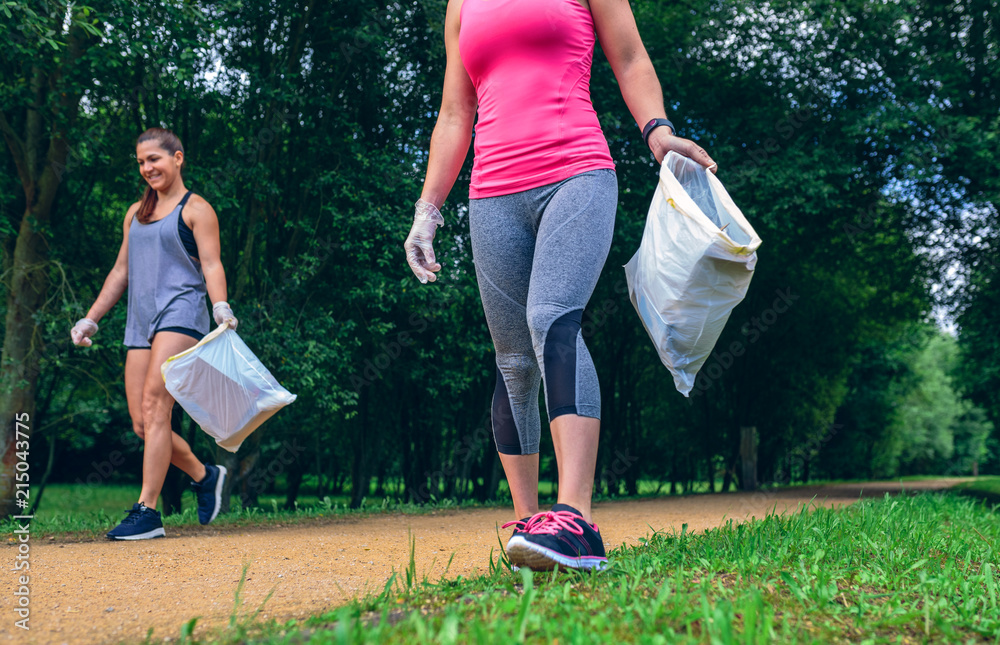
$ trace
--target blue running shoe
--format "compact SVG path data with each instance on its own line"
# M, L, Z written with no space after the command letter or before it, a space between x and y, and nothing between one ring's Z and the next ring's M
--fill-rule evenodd
M551 511L538 514L529 519L523 530L514 533L507 545L507 554L513 566L526 567L535 571L551 570L557 565L564 568L602 570L608 565L605 550L597 526L587 522L576 509L564 504L555 504Z
M199 522L203 525L208 524L215 519L219 512L221 505L221 493L228 470L223 466L217 466L205 463L206 475L201 482L192 483L196 495L197 501Z
M108 540L140 540L165 537L165 533L162 522L160 513L154 509L150 509L141 502L133 505L132 509L128 510L125 519L111 531L106 534Z

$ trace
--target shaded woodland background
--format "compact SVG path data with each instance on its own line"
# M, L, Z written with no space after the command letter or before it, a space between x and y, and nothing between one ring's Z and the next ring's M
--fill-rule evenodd
M134 138L148 126L170 126L186 144L186 184L211 202L218 212L232 304L244 339L299 400L258 430L235 457L219 452L236 473L233 491L246 507L262 493L348 495L353 505L375 494L414 502L494 498L503 479L488 427L495 361L474 278L465 209L471 156L446 206L435 249L445 265L438 283L422 287L407 268L401 247L419 191L442 82L444 0L397 2L299 0L134 2L0 1L0 218L5 322L0 380L0 511L12 510L15 413L30 413L32 482L139 482L142 448L131 432L122 382L124 302L104 318L93 349L72 347L68 330L93 302L120 246L122 215L143 188L134 162ZM699 140L720 163L719 175L764 240L751 292L733 315L690 400L677 394L628 300L622 266L637 248L657 173L602 53L596 51L591 92L618 167L620 198L615 244L584 319L584 330L601 378L603 418L597 492L635 495L640 481L660 482L662 491L683 492L707 482L714 491L738 485L740 427L755 426L760 436L758 474L761 482L1000 472L1000 370L998 248L1000 189L1000 12L994 0L924 2L687 0L631 2L680 135ZM214 446L180 413L175 425L207 459ZM175 472L164 495L167 509L176 508L183 483ZM555 479L551 444L542 447L542 479Z

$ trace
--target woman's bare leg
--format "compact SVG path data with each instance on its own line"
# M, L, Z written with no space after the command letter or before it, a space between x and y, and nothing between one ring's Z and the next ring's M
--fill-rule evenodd
M538 497L539 457L538 453L526 455L513 455L500 453L499 456L505 472L511 493L516 518L521 519L529 517L538 513Z
M566 414L553 419L550 424L557 462L559 483L558 490L558 503L569 505L577 509L588 522L592 522L591 508L600 430L600 419L570 414Z
M131 349L127 354L125 369L125 386L129 412L133 425L133 430L140 439L144 439L144 429L142 415L142 394L148 369L151 351L147 349ZM178 433L172 432L172 449L170 463L189 475L196 481L200 481L205 475L204 464L194 456L193 452L187 442Z
M195 457L186 441L171 430L170 422L174 400L166 390L159 368L167 358L193 346L197 341L190 336L174 332L158 332L154 338L148 356L140 403L143 436L145 444L143 460L143 485L139 500L149 508L155 508L169 466L172 462L196 481L203 479L206 473L204 465ZM130 413L133 404L130 399ZM131 350L129 355L139 350Z

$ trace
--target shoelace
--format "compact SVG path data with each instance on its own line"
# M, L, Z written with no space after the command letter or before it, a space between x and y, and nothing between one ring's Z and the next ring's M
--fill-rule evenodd
M130 525L135 523L139 518L139 516L142 512L142 508L138 509L126 509L126 517L122 520L121 524Z
M583 520L582 516L568 511L562 511L554 512L550 511L537 514L528 521L524 531L533 535L546 534L553 535L564 529L576 535L583 535L584 531L577 523L577 520Z
M516 526L516 529L525 532L533 523L541 520L546 513L538 513L524 520L517 520L509 522L501 526L502 529L512 526Z

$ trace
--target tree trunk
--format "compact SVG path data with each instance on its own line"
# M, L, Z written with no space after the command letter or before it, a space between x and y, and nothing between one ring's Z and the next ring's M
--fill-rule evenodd
M48 241L45 236L53 205L69 153L66 135L78 111L82 88L77 85L70 87L64 78L78 62L92 40L74 24L68 31L66 51L60 53L54 66L37 64L32 66L28 86L32 101L25 110L24 127L21 135L14 131L4 112L0 111L0 129L15 162L25 198L25 206L10 266L4 341L0 362L0 477L0 518L16 513L14 470L16 463L16 418L27 418L28 436L37 423L35 397L44 342L41 329L36 326L36 316L44 307L48 294ZM59 99L49 99L49 92Z
M286 494L285 509L290 511L294 510L304 476L305 472L305 467L299 466L299 462L297 459L288 475L288 484Z
M741 488L745 491L752 491L757 490L757 461L758 447L757 430L755 426L749 427L741 427L741 438L740 451L742 471L741 482Z
M35 414L35 397L44 343L40 330L35 323L35 316L44 306L48 293L47 266L47 245L43 235L36 227L41 228L49 219L51 204L58 182L50 180L47 187L31 186L24 188L30 203L22 219L14 254L11 280L7 300L6 331L0 363L0 449L2 453L2 466L0 470L0 517L17 513L14 496L14 470L17 462L15 420L27 418L27 431L22 424L21 430L30 437L31 429L38 424Z
M367 454L368 414L368 388L364 388L359 397L359 412L358 416L360 428L355 438L354 447L354 457L352 467L352 492L350 504L350 508L359 508L363 499L367 496L370 482L368 473Z
M730 467L729 463L725 463L724 466L723 480L722 485L721 492L729 492L731 486L733 482L734 471L734 467Z
M637 402L633 401L626 405L625 417L628 421L628 438L626 442L628 452L627 456L632 458L638 455L638 436L640 432L641 419ZM625 482L626 494L633 497L639 496L638 481L640 468L637 460L623 465L625 469ZM635 385L630 382L627 391L634 391Z
M503 472L501 462L498 453L491 451L488 458L491 463L489 482L488 486L484 492L485 499L492 499L496 497L498 492L499 486Z
M316 493L318 500L322 500L327 493L327 488L326 483L329 478L325 479L322 466L321 453L322 455L319 432L314 435L315 445L317 484ZM336 487L331 483L330 492L335 491Z
M221 493L220 514L224 514L231 511L231 500L238 477L239 469L239 458L237 454L229 452L219 447L215 447L215 465L224 466L227 470L227 476L224 481Z
M46 486L52 471L54 463L55 450L57 435L54 431L49 438L49 452L47 460L46 468L42 476L41 482L36 486L32 484L31 488L33 500L31 508L28 514L33 516L36 512L40 504Z
M252 263L255 256L254 250L257 227L263 206L257 199L253 199L251 203L247 226L247 233L241 258L236 274L235 287L231 296L234 302L240 302L249 286Z
M412 503L418 502L418 489L415 481L412 455L413 451L412 438L414 434L413 429L413 420L417 415L414 409L416 403L412 397L405 381L402 382L400 394L400 400L404 402L400 412L401 439L399 443L400 466L402 478L402 487L399 493L401 499L405 499Z
M240 479L241 483L240 492L241 499L245 508L259 507L259 495L266 491L273 482L273 475L269 472L259 472L261 452L262 432L257 430L249 436L240 450Z
M708 492L713 493L715 492L715 482L714 459L714 455L710 452L706 460L708 490Z

